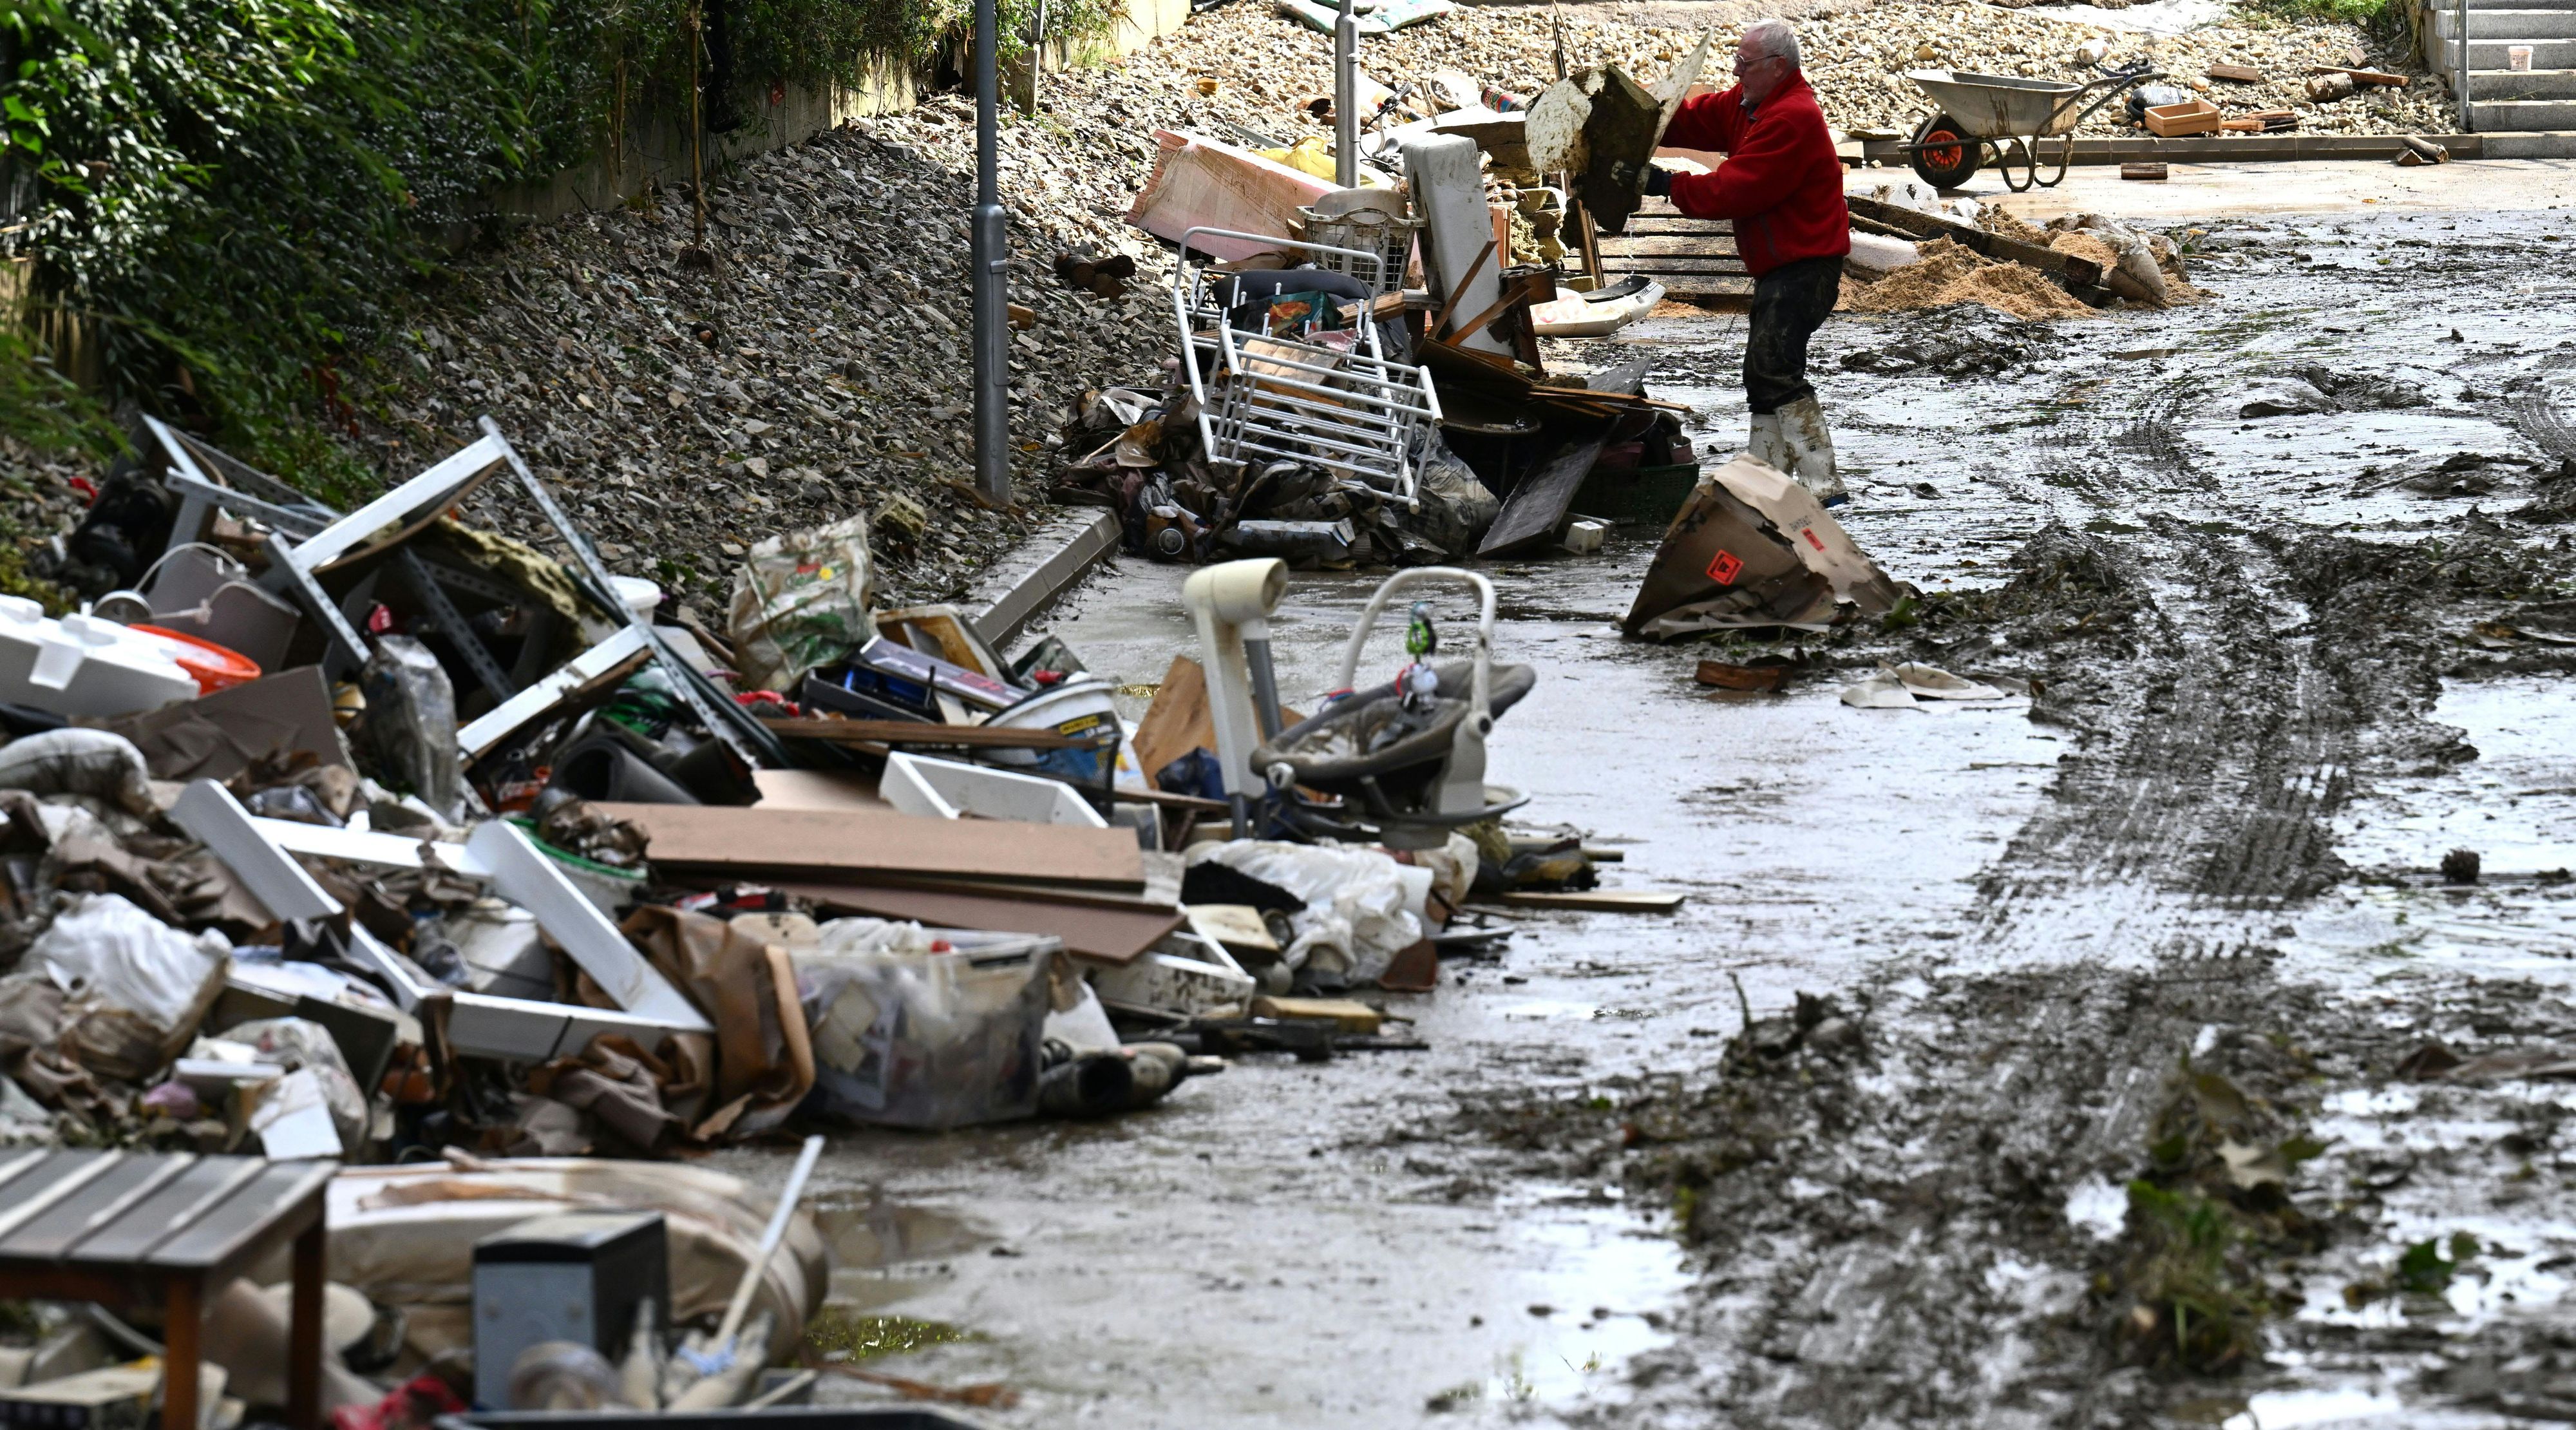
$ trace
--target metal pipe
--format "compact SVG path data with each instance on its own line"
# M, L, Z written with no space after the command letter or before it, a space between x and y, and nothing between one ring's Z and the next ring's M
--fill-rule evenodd
M2457 0L2455 11L2458 20L2455 38L2455 86L2459 131L2464 134L2474 132L2470 96L2470 13L2467 0Z
M1004 211L998 196L998 0L976 0L974 41L977 126L977 188L971 239L975 472L977 492L991 504L1006 505L1010 499L1008 456L1008 409L1007 252Z
M1247 635L1243 639L1246 666L1253 689L1256 720L1265 741L1276 738L1283 728L1270 642L1267 637L1255 638Z
M1340 188L1354 188L1360 184L1360 170L1357 68L1358 26L1354 0L1342 0L1334 29L1334 96L1336 183Z
M1046 0L1038 0L1030 56L1031 76L1029 86L1028 113L1034 117L1039 111L1039 81L1042 70L1046 20Z

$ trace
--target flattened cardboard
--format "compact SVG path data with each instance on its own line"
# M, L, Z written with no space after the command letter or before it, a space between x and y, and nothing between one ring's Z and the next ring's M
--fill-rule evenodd
M1821 628L1837 620L1845 603L1858 615L1878 615L1892 608L1902 592L1858 548L1813 496L1791 478L1746 454L1704 475L1669 528L1621 628L1629 635L1662 638L1704 629L1782 625Z
M797 879L864 880L881 873L1046 884L1131 893L1144 889L1143 858L1131 831L993 821L950 821L863 810L812 810L608 803L596 807L643 829L649 837L648 856L657 869L747 877L769 882Z
M310 751L323 765L349 765L337 732L329 689L318 666L293 669L146 714L98 722L99 727L127 737L144 754L151 777L166 781L227 780L260 758L279 752Z

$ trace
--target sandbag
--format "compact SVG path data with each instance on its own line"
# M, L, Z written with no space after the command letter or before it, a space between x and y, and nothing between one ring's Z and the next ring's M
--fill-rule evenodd
M809 671L841 659L872 637L873 571L865 513L826 526L774 536L754 545L736 573L727 618L742 688L788 691Z
M0 790L23 790L38 796L70 794L94 797L141 818L153 815L145 758L135 744L123 736L97 729L65 728L13 740L0 750Z

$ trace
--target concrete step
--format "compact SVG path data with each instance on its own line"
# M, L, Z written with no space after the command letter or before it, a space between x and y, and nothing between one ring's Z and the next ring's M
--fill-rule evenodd
M2500 70L2473 70L2470 75L2470 94L2473 101L2556 100L2576 100L2576 68L2522 71Z
M2471 70L2505 70L2510 63L2509 48L2527 43L2533 51L2530 62L2533 69L2576 69L2576 38L2555 40L2471 40L2468 47ZM2456 72L2458 42L2450 37L2427 37L2427 67L2437 75L2448 76Z
M2526 41L2576 38L2576 9L2540 9L2518 8L2510 10L2472 10L2467 14L2469 39L2476 40ZM2435 34L2444 37L2457 36L2460 16L2452 10L2435 11Z
M2576 131L2519 133L2492 133L2479 136L2480 157L2484 159L2576 159Z
M2522 131L2576 130L2576 100L2532 100L2528 101L2473 101L2470 106L2472 129L2479 134Z
M2472 13L2487 11L2576 10L2576 0L2468 0L2468 8ZM2450 11L2456 8L2458 0L2428 0L2428 7L2440 11Z

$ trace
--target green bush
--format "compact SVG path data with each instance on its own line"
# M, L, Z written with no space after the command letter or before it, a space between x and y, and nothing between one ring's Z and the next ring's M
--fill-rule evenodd
M446 261L445 236L485 216L486 197L505 184L547 175L592 154L634 114L685 117L693 62L686 0L0 0L0 252L35 259L34 298L95 321L104 332L109 395L163 413L197 407L245 454L289 472L327 457L336 360L384 328ZM722 22L737 93L753 96L776 84L855 83L888 58L920 66L968 12L969 0L728 0ZM1061 34L1105 27L1112 14L1103 0L1055 0L1049 28ZM1036 0L1004 5L1009 36Z

